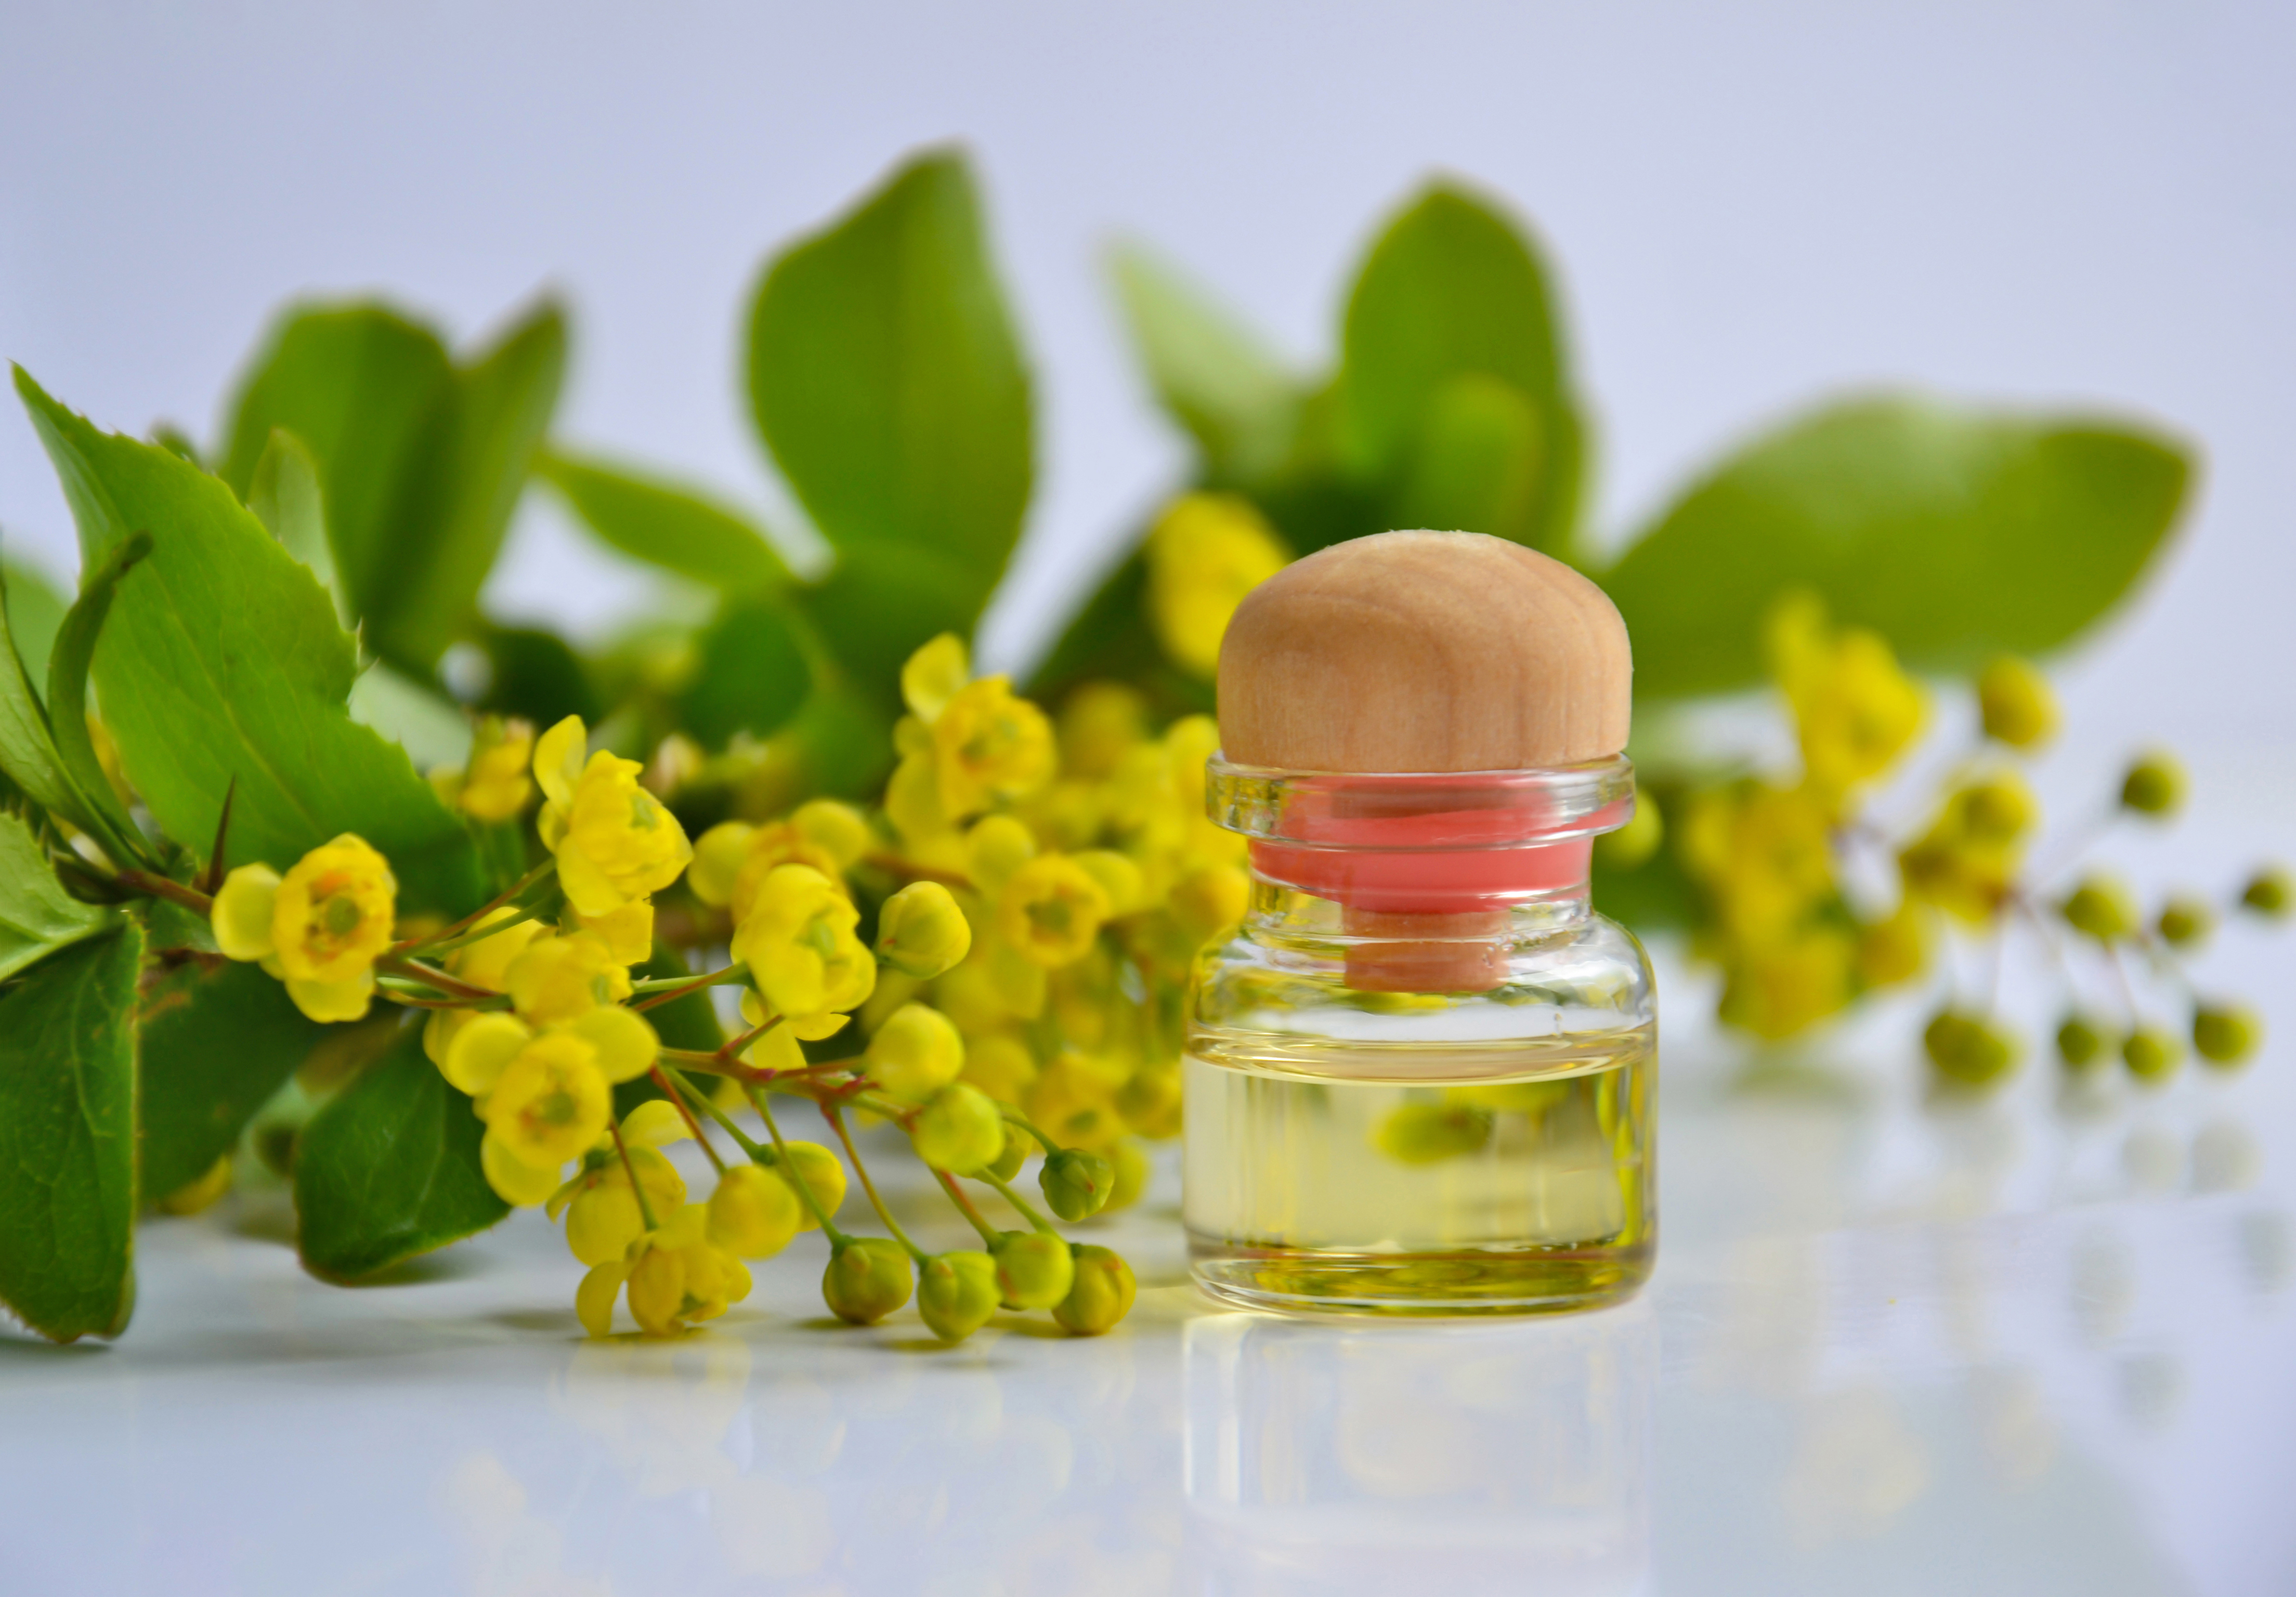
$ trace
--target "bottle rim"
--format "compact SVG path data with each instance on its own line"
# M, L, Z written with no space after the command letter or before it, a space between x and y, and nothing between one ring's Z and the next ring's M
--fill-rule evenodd
M1635 767L1624 755L1562 766L1495 771L1424 773L1340 773L1284 770L1237 764L1215 752L1206 766L1206 812L1215 824L1260 843L1292 850L1432 854L1547 848L1621 828L1632 818L1635 804Z

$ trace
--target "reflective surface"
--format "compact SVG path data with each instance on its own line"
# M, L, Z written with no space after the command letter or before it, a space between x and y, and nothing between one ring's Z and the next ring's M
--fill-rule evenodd
M2002 1100L1975 1107L1924 1102L1906 1058L1751 1067L1678 1026L1661 1085L1666 1230L1651 1288L1626 1308L1525 1323L1318 1323L1218 1310L1188 1287L1170 1167L1144 1212L1098 1229L1136 1263L1144 1291L1126 1328L1095 1342L1036 1336L1045 1322L1004 1319L959 1350L939 1350L908 1311L873 1331L836 1326L817 1305L818 1239L758 1269L759 1292L707 1333L670 1344L581 1341L570 1307L578 1269L533 1213L390 1284L344 1292L299 1272L276 1197L242 1195L222 1212L145 1229L136 1323L120 1346L59 1350L0 1339L0 1592L50 1593L2287 1593L2296 1584L2296 1052L2276 1046L2244 1077L2067 1099L2035 1064ZM2239 978L2283 1021L2276 951Z

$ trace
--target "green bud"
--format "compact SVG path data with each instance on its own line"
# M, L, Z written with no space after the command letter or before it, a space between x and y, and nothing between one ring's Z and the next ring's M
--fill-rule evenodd
M1100 1335L1113 1328L1128 1313L1136 1295L1136 1279L1126 1259L1110 1249L1093 1245L1073 1246L1074 1280L1068 1295L1052 1310L1056 1323L1074 1335Z
M936 882L917 881L890 896L879 909L877 952L886 963L905 975L928 980L945 973L964 959L971 947L971 928L947 887Z
M1980 676L1977 684L1982 725L1986 735L2014 748L2030 748L2046 741L2055 728L2058 712L2046 678L2026 660L2004 655L1988 663Z
M1114 1171L1109 1159L1080 1149L1063 1149L1049 1156L1039 1173L1039 1184L1049 1206L1060 1218L1072 1222L1085 1219L1104 1208L1111 1193Z
M1029 1156L1037 1151L1037 1144L1028 1134L1008 1123L1005 1127L1005 1139L1003 1151L988 1168L988 1172L1000 1181L1010 1182L1017 1175Z
M2262 1020L2253 1011L2245 1007L2204 1006L2196 1009L2193 1023L2193 1039L2195 1050L2207 1062L2225 1069L2238 1065L2252 1054L2261 1040Z
M711 1242L745 1259L763 1259L779 1253L798 1233L807 1211L792 1187L774 1172L751 1163L726 1168L709 1201L708 1236Z
M1980 1087L1991 1085L2010 1073L2017 1060L2012 1039L1985 1019L1947 1009L1933 1018L1923 1032L1924 1049L1937 1074L1961 1085Z
M1004 1151L1006 1135L1002 1116L995 1102L978 1089L964 1083L954 1083L939 1089L920 1110L910 1128L916 1154L930 1167L959 1175L972 1175L992 1165Z
M1049 1308L1065 1299L1073 1282L1075 1266L1066 1241L1050 1233L1034 1231L1004 1233L991 1251L996 1263L997 1283L1004 1306L1017 1309Z
M2244 887L2240 902L2243 908L2268 918L2280 919L2288 913L2292 893L2291 878L2285 868L2273 864L2259 870Z
M1152 1166L1145 1151L1136 1139L1126 1139L1116 1143L1111 1151L1114 1171L1111 1192L1103 1212L1114 1212L1128 1208L1142 1197L1152 1175Z
M2214 913L2209 905L2195 897L2181 895L2171 898L2164 905L2156 921L2156 929L2161 939L2175 947L2187 947L2197 944L2207 937L2214 925Z
M2059 913L2073 930L2103 942L2113 942L2130 937L2138 924L2137 912L2127 890L2120 883L2102 875L2093 875L2086 879L2059 906Z
M1413 1165L1432 1164L1474 1152L1485 1145L1492 1131L1493 1118L1490 1111L1470 1104L1407 1103L1389 1113L1375 1137L1380 1151L1397 1162Z
M824 1302L837 1316L857 1324L873 1323L901 1307L910 1298L913 1282L911 1262L906 1253L890 1239L859 1236L834 1247L822 1282Z
M2129 1071L2141 1081L2154 1083L2164 1081L2174 1074L2182 1061L2182 1050L2176 1037L2159 1028L2141 1027L2129 1035L2122 1044L2122 1057Z
M777 1160L774 1169L796 1194L796 1182L791 1179L791 1170L824 1211L833 1218L841 1205L847 1191L847 1173L834 1153L821 1144L801 1141L786 1142L790 1169L783 1169ZM820 1225L812 1209L800 1197L800 1232L816 1230Z
M2056 1033L2056 1045L2060 1059L2068 1069L2077 1072L2085 1070L2100 1061L2110 1044L2110 1039L2104 1031L2087 1018L2074 1014L2064 1020Z
M2156 752L2142 757L2130 766L2125 777L2120 796L2121 806L2132 811L2152 816L2167 816L2182 806L2186 780L2180 766L2170 756Z
M958 1343L985 1324L998 1305L999 1292L996 1262L987 1254L973 1249L940 1254L928 1260L920 1274L917 1293L919 1312L928 1327L945 1342Z

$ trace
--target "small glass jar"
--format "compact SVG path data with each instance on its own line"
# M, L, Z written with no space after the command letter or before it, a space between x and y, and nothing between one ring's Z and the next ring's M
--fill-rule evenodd
M1423 774L1305 774L1211 762L1208 795L1213 820L1250 839L1252 901L1241 930L1200 958L1188 1002L1184 1209L1196 1280L1215 1297L1250 1307L1427 1316L1571 1310L1624 1299L1648 1277L1656 1234L1653 1127L1657 1008L1649 962L1631 933L1592 911L1587 881L1593 838L1632 816L1633 768L1623 757L1542 769Z

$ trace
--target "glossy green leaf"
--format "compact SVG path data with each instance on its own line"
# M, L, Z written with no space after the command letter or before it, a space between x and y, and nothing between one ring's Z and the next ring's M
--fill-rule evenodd
M944 151L914 160L849 215L783 254L767 271L752 306L749 336L748 388L757 424L782 471L823 535L841 551L891 545L938 555L947 580L959 584L951 608L977 616L1014 547L1031 486L1032 430L1029 384L1005 305L988 261L974 184L961 156Z
M0 621L12 639L35 692L45 698L45 664L69 603L40 571L0 556L0 587L5 597L0 600Z
M1112 252L1109 266L1136 352L1161 405L1201 446L1210 480L1249 483L1267 476L1283 463L1299 424L1302 389L1297 379L1241 323L1149 250L1128 243Z
M799 711L810 690L814 676L787 608L778 600L757 599L732 604L700 641L701 660L694 681L681 700L685 728L707 748L720 748L738 732L762 739L779 729Z
M133 1229L137 1202L135 1132L136 1036L133 1015L143 941L131 923L50 956L0 996L0 1302L32 1329L55 1341L118 1335L126 1326L134 1305Z
M194 960L181 964L145 993L141 1003L141 1190L152 1199L163 1198L197 1180L233 1148L255 1113L311 1054L329 1028L307 1019L287 996L284 986L255 965Z
M99 907L74 899L63 889L39 842L24 823L12 815L0 813L0 979L8 978L55 951L91 936L116 919Z
M427 670L472 621L480 589L500 551L513 511L554 412L565 367L568 333L562 311L547 302L512 327L494 347L459 372L442 446L431 474L410 487L416 496L413 512L396 528L390 546L372 553L370 599L364 611L376 651L419 672Z
M2068 643L2108 611L2134 585L2182 511L2193 469L2175 440L2123 422L1988 412L1916 398L1881 397L1835 404L1759 438L1691 488L1602 579L1634 637L1637 692L1657 695L1710 693L1747 687L1761 678L1760 625L1778 594L1799 586L1816 591L1839 621L1874 627L1917 669L1964 671L1996 652L2042 653Z
M95 823L92 830L109 855L120 863L151 863L144 839L111 785L95 750L90 726L86 689L95 649L122 579L150 554L153 540L146 530L125 535L99 559L89 558L91 571L56 636L49 662L49 725L56 751L73 789Z
M595 459L551 452L537 463L537 472L562 495L582 523L610 546L631 557L728 593L748 594L779 587L789 581L788 569L752 520L697 490Z
M297 1142L293 1175L300 1252L306 1268L325 1280L356 1281L492 1226L509 1213L509 1207L485 1181L479 1159L483 1130L468 1098L450 1086L422 1050L420 1028L410 1026L390 1052L314 1116Z
M135 529L153 533L152 553L121 588L95 658L94 682L130 780L167 835L196 850L214 838L226 793L236 783L228 853L231 864L265 861L283 871L308 850L347 831L358 833L391 860L404 910L460 913L478 903L481 879L469 834L414 770L404 752L350 720L344 705L357 666L352 642L336 623L327 594L219 482L158 447L99 430L52 400L20 369L16 383L56 466L78 526L84 562L94 569Z
M1333 425L1336 446L1351 473L1392 483L1425 481L1457 455L1462 418L1437 414L1455 379L1471 373L1498 380L1521 396L1538 422L1536 497L1529 512L1513 519L1505 535L1556 552L1566 549L1577 508L1583 446L1549 274L1522 231L1488 205L1456 187L1438 184L1402 211L1376 241L1356 281L1346 309ZM1469 430L1488 432L1493 423L1478 417Z
M97 824L94 806L80 793L68 774L28 659L15 636L17 577L11 572L0 594L0 773L35 803L92 835ZM58 607L55 627L46 629L50 647L65 612ZM47 647L38 655L40 681L45 684Z
M332 598L338 619L348 628L356 626L357 615L335 565L328 531L318 465L309 450L293 434L283 429L274 429L268 446L257 463L246 496L246 504L288 553L304 565Z

